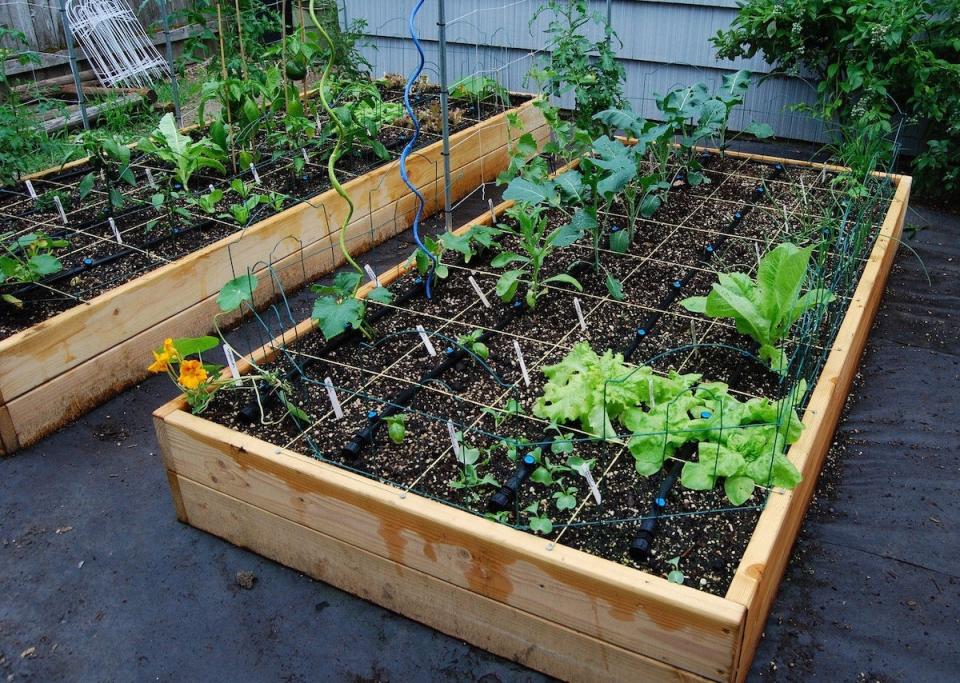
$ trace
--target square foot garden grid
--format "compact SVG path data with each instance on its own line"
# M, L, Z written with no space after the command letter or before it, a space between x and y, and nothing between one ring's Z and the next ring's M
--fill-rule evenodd
M639 565L626 551L656 491L657 478L639 479L622 441L599 441L565 425L580 456L594 461L600 505L581 476L567 477L575 500L541 536L532 534L531 513L520 509L546 494L529 481L520 487L514 516L504 525L482 517L491 489L450 487L466 473L454 450L472 446L487 454L503 443L541 442L549 425L529 413L544 384L541 368L558 362L581 340L600 350L630 346L632 362L705 373L705 380L726 380L737 395L777 397L778 383L772 374L741 359L744 341L729 324L688 313L666 295L675 287L685 296L707 292L717 270L750 269L769 244L807 236L837 199L826 178L829 167L732 153L708 163L712 184L677 192L662 211L639 227L638 238L625 255L604 251L604 261L623 283L625 301L611 299L602 281L583 276L584 292L551 286L533 311L515 314L495 296L496 275L487 257L455 266L430 301L402 296L420 289L406 265L381 276L404 304L376 321L374 340L329 347L306 321L255 350L243 364L297 370L297 403L312 417L307 425L285 420L280 406L261 403L265 419L244 420L249 403L217 396L205 417L191 415L179 399L157 410L155 417L178 519L458 637L552 675L573 680L744 680L862 351L896 250L909 196L910 178L889 175L891 194L866 221L866 237L854 253L825 255L828 263L849 259L844 277L832 278L838 297L832 323L813 330L815 341L790 340L810 358L803 371L813 387L800 407L805 430L786 455L804 477L794 490L760 489L741 507L733 508L718 491L674 491L677 512L662 520L655 554ZM414 395L401 405L408 418L404 441L395 445L383 434L362 442L358 459L346 458L345 448L407 389ZM464 333L486 331L487 361L456 361L447 376L424 381ZM483 470L502 482L517 465L503 457L490 456ZM671 558L680 556L690 583L682 585L663 579ZM343 418L333 411L324 382L328 378L339 396ZM430 357L414 326L423 326L440 358ZM557 273L590 252L574 245ZM486 306L466 277L472 275L491 306ZM702 249L716 246L717 258L703 261ZM511 398L523 411L499 413ZM489 214L460 229L493 222ZM515 347L522 348L528 383ZM450 421L463 439L450 439ZM744 208L742 221L729 217Z
M99 211L107 204L106 192L94 191L80 209L66 211L66 225L54 205L39 210L25 188L0 202L0 232L30 233L40 230L72 241L62 272L34 287L36 302L28 301L23 314L4 306L0 329L7 335L0 343L0 455L7 455L39 439L146 376L141 350L158 346L166 336L191 336L207 332L217 310L216 297L224 282L248 272L261 275L255 297L259 306L334 269L343 260L334 246L346 207L324 179L321 193L304 196L288 188L282 211L240 228L196 210L193 218L202 229L187 229L157 238L144 235L144 226L157 214L147 200L168 169L153 167L147 159L134 159L131 168L137 179L136 195L143 201L115 219L123 243L119 245L108 218ZM464 117L460 129L450 137L451 191L454 202L495 177L507 165L510 138L529 131L540 144L550 131L530 96L514 95L527 101L505 112L477 102L475 119ZM417 200L397 174L397 161L368 163L357 175L342 173L345 187L357 200L346 237L356 255L408 228ZM409 176L425 198L427 215L442 209L444 200L443 145L434 135L432 143L420 148L408 159ZM51 191L72 192L89 169L80 160L64 171L54 170L31 177L34 188L42 197ZM285 178L292 160L285 157L262 166L257 191ZM316 181L326 177L325 164L318 155L305 168ZM196 182L227 190L230 180L210 176ZM398 129L386 132L400 145L410 132ZM511 132L508 116L518 115L520 128Z

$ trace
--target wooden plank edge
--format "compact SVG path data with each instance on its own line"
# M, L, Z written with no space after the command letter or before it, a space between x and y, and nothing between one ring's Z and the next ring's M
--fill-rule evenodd
M389 520L392 526L423 536L427 541L471 549L468 556L480 563L471 575L460 561L437 564L435 559L426 566L436 567L437 578L471 585L471 589L501 602L542 602L543 598L510 591L502 593L498 579L475 580L477 576L497 576L498 557L506 557L508 566L517 563L572 595L589 596L594 612L558 612L616 643L643 642L650 654L661 653L664 660L687 662L683 668L722 680L732 676L746 612L739 604L561 545L549 544L543 539L410 493L402 498L398 489L327 463L285 450L176 409L161 418L166 437L175 447L167 466L179 475L195 479L205 478L209 472L212 485L230 490L239 482L237 472L255 473L260 486L267 485L254 499L270 499L272 490L299 491L301 511L307 497L317 501L336 501L333 507L361 511L361 518ZM665 646L662 639L701 644L700 650ZM622 624L635 619L646 635L640 637ZM329 534L353 533L330 527L328 521L315 520ZM406 562L420 563L419 555L411 550ZM382 556L393 556L388 542ZM314 527L305 514L299 522ZM245 483L243 491L255 491ZM286 492L275 499L287 500Z
M837 336L804 415L805 430L800 440L789 448L787 456L803 474L803 481L793 490L773 492L768 500L725 597L748 608L747 622L742 649L737 665L737 681L745 680L797 536L813 493L877 312L897 250L907 210L912 180L908 175L896 179L897 189Z
M708 679L624 649L464 589L332 537L177 475L177 489L184 492L185 513L193 526L246 549L447 634L528 667L568 681L620 681L641 679L650 682L702 682Z

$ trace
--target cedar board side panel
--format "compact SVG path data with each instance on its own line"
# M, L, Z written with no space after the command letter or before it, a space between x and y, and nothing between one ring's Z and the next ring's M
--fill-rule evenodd
M235 432L181 411L173 411L162 419L166 466L183 479L188 479L398 563L639 654L646 655L713 680L727 680L732 676L745 610L741 605L562 546L550 546L547 541L413 494L402 495L398 489Z
M791 491L776 489L770 496L725 597L748 608L743 650L737 668L737 681L745 681L796 538L808 507L871 329L901 237L910 193L911 177L896 177L897 189L834 343L804 415L805 429L799 441L790 447L787 456L804 476L801 484Z
M36 442L44 436L144 378L150 349L159 347L165 337L197 336L206 333L219 310L214 294L187 309L108 349L91 359L58 375L36 388L0 407L0 436L5 435L3 417L9 414L11 421L10 435L16 445L8 453ZM306 280L332 271L345 261L333 237L328 237L280 259L272 267L283 290L291 290ZM407 229L415 209L415 199L411 195L377 211L376 220L384 220L374 229L363 224L363 220L351 224L348 234L349 243L355 253L361 253ZM507 148L501 148L472 162L459 170L453 184L454 195L462 196L484 182L491 182L506 163ZM278 283L262 275L254 297L259 308L279 296ZM427 195L427 213L442 208L442 197ZM220 316L217 324L222 328L236 322L238 315ZM543 125L533 133L541 143L550 130ZM102 367L111 367L110 380L105 382Z
M704 682L708 680L625 650L425 574L266 511L185 478L178 478L189 523L216 536L443 632L521 664L570 681L610 681L641 680L652 683Z

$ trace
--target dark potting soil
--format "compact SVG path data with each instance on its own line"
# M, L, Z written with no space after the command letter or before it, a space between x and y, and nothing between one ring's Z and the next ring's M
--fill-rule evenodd
M639 225L636 239L624 255L602 248L603 271L580 267L573 270L583 286L581 293L564 284L550 288L532 309L508 314L509 307L494 292L497 274L489 265L492 253L482 253L468 264L451 264L451 277L437 285L430 302L421 295L375 322L373 339L353 342L324 355L322 335L312 333L288 345L275 364L281 371L300 366L292 374L291 399L311 416L311 426L297 424L277 402L263 402L263 418L246 425L237 413L251 398L247 392L220 392L204 415L209 419L302 454L326 460L401 488L483 515L494 486L458 487L465 474L452 449L447 420L465 432L463 444L480 450L477 471L502 483L516 467L507 452L519 444L520 454L556 436L547 423L529 414L546 381L542 367L559 362L576 342L588 341L596 351L628 349L642 324L646 329L629 360L665 371L704 372L704 380L723 380L742 396L780 397L779 377L743 354L754 349L727 321L713 321L687 313L678 302L688 296L707 293L718 269L751 272L770 244L810 235L807 225L794 214L829 208L835 200L826 177L806 169L776 173L771 166L713 157L706 161L712 184L675 190L661 211ZM597 505L581 475L568 471L556 473L578 502L575 510L558 507L553 494L561 489L528 482L522 487L517 508L503 516L508 523L527 529L531 504L555 523L545 539L663 576L673 568L666 561L676 557L687 584L723 596L750 537L764 499L760 489L743 506L733 509L719 488L701 493L676 486L670 494L670 515L662 520L651 558L639 565L627 554L641 517L650 511L660 477L638 477L631 454L616 443L591 440L574 425L564 425L578 455L591 460L603 501ZM403 389L414 386L420 390L404 407L407 435L399 445L390 441L383 426L356 460L345 457L341 448L369 423L370 411L384 411ZM421 377L441 363L453 341L473 330L489 330L499 324L501 329L488 335L489 358L482 364L471 357L435 380L421 385ZM544 278L593 258L591 246L582 242L557 252L544 266ZM604 285L606 271L621 280L627 301L611 300ZM336 420L323 381L328 377L336 388L345 417ZM490 409L505 408L510 398L521 406L521 413L495 418ZM465 277L472 272L492 306L484 307ZM396 295L417 286L411 273L390 286ZM426 329L439 355L429 356L414 327ZM525 383L513 343L519 343L530 380ZM579 299L588 330L580 327L573 299ZM516 239L507 234L499 242L515 248ZM556 464L567 457L543 451ZM714 257L704 258L706 246L715 246ZM550 215L551 226L562 223L562 216ZM742 209L743 220L732 219Z
M208 215L182 198L175 205L190 211L192 218L157 213L149 202L156 189L149 184L145 169L133 165L137 186L119 185L126 197L124 208L109 210L105 192L97 190L85 200L79 200L76 187L90 169L82 167L32 182L41 196L48 191L62 192L69 221L65 227L53 202L41 210L25 199L26 189L0 194L0 234L40 231L69 241L69 246L57 254L63 266L62 272L43 280L42 284L5 287L4 293L12 293L25 303L21 309L0 303L0 340L237 232L242 229L229 214L229 205L242 201L238 195L229 191L229 180L208 172L193 176L190 189L196 196L206 194L208 186L224 189L224 197ZM261 182L255 185L249 171L236 176L250 186L250 193L268 195L275 192L285 197L277 208L283 210L331 189L325 165L332 146L328 144L321 150L309 149L310 164L301 175L295 174L289 158L272 159L266 150L257 166ZM370 149L361 149L338 161L338 173L342 181L361 175L397 157L412 132L400 126L384 126L378 138L391 153L390 160L379 159ZM467 115L451 120L451 134L502 112L493 103L452 101L450 107ZM252 225L275 213L274 208L262 204L253 210L246 225ZM422 130L416 150L440 140L437 133ZM437 95L423 94L417 108L428 108ZM123 246L116 242L110 217L123 238ZM159 183L167 171L154 168L154 179ZM258 147L270 150L269 140L263 139ZM516 106L526 100L516 98Z

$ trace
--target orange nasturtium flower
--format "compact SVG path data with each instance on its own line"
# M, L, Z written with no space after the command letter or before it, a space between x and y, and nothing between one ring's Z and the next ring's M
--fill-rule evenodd
M206 381L208 377L207 371L202 367L202 363L198 360L184 360L180 366L180 372L178 382L186 389L191 390L196 389Z
M155 361L147 368L149 372L157 373L167 372L170 363L177 360L177 353L171 337L164 340L163 346L161 351L153 351Z

